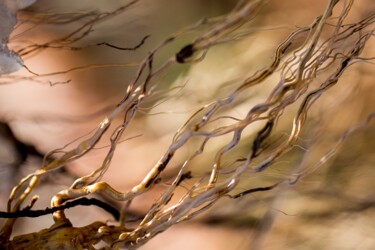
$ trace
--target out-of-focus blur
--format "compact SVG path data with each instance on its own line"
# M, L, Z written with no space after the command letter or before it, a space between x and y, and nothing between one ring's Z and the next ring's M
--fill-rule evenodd
M24 11L18 13L18 22L10 37L8 46L22 57L25 68L11 75L0 75L0 209L5 210L8 195L12 187L23 177L42 166L44 154L61 147L73 148L79 144L81 138L86 138L122 99L130 82L134 79L141 61L147 58L149 52L167 38L204 19L210 20L227 15L241 1L221 0L141 0L124 11L95 24L84 37L69 48L63 44L33 51L33 44L41 44L69 35L97 13L110 13L129 1L54 1L40 0ZM360 57L340 78L339 82L316 100L308 112L305 124L297 144L265 172L244 174L236 191L264 186L307 169L308 173L295 185L282 185L277 189L248 195L236 200L223 198L192 222L184 222L172 227L146 244L140 249L301 249L375 249L375 220L374 167L375 129L373 121L345 137L347 131L366 119L374 110L374 71L375 39L371 37ZM266 0L253 21L238 29L237 38L210 48L203 61L195 64L178 65L161 76L153 95L145 100L117 147L109 169L103 177L113 187L124 192L139 183L170 145L174 134L199 107L224 97L240 82L264 68L271 62L278 45L296 28L308 25L324 12L328 1ZM110 137L108 132L92 151L77 160L68 162L63 169L44 177L33 193L40 197L34 208L45 208L56 193L69 187L76 178L88 174L99 166L109 149ZM240 96L234 107L223 113L228 116L244 118L251 107L266 100L270 92L279 80L280 68L263 83ZM74 226L84 226L96 220L107 221L108 215L100 209L76 207L66 212ZM204 30L204 26L183 36L159 51L153 63L156 69ZM37 218L19 219L14 228L13 235L35 232L51 226L53 222L49 215ZM276 142L288 136L293 117L302 101L298 101L285 110L277 120L277 128L272 140ZM348 25L375 14L375 3L370 0L356 1L344 22ZM130 210L136 214L145 213L171 183L163 183L140 199L135 199ZM210 169L205 166L222 146L225 136L213 140L207 145L208 157L195 161L191 168L193 175L206 174ZM178 153L165 173L166 177L173 176L198 142L193 142ZM247 139L232 156L239 157L251 147L250 140L264 125L260 123L254 123L245 130L242 136ZM142 44L136 50L120 50L98 44L104 43L129 48ZM318 71L314 80L315 87L330 72ZM331 158L325 157L342 138L346 139ZM332 33L324 29L319 45ZM110 128L110 132L123 121L119 117ZM333 19L340 14L340 4L333 14ZM343 47L350 43L349 38L340 42ZM291 44L290 51L300 44Z

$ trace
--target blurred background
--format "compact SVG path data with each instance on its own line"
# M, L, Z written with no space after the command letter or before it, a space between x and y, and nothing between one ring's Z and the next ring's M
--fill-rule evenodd
M80 137L85 138L114 107L121 100L141 61L147 57L148 52L167 38L202 19L225 15L238 3L233 0L142 0L124 11L94 25L88 35L72 45L78 49L49 48L23 55L27 46L63 37L80 27L95 14L112 12L130 1L40 1L18 14L18 22L10 38L9 47L20 54L29 70L43 76L35 77L25 69L11 75L0 77L0 209L5 210L7 197L12 187L24 176L41 167L43 155L54 149L62 147ZM373 122L348 137L334 157L295 185L249 196L236 200L223 199L207 213L191 222L179 224L147 243L142 249L314 249L375 249L375 243L375 188L375 142L375 128ZM266 2L257 17L246 27L252 32L248 37L214 47L202 63L176 66L161 75L155 95L147 99L124 136L124 141L118 147L110 168L104 177L113 187L124 192L139 182L168 147L175 132L198 107L224 96L242 80L270 64L275 49L292 30L309 24L323 12L328 1L271 0ZM374 70L371 62L352 65L337 85L325 93L310 110L308 120L297 146L264 173L245 175L239 190L271 184L304 166L314 166L334 145L347 129L364 120L374 109ZM108 150L109 132L92 152L45 177L34 193L41 197L34 208L46 208L55 193L68 187L78 177L89 173L100 165ZM279 76L275 74L263 85L253 89L244 95L228 113L242 118L251 107L265 99ZM71 208L67 213L74 226L83 226L97 220L107 221L108 215L98 208ZM20 219L15 226L14 235L32 232L49 227L53 222L50 216L31 219ZM161 50L155 60L156 67L172 56L204 29L183 36ZM348 17L348 23L357 21L375 13L375 2L364 0L355 3ZM135 201L132 210L135 214L145 212L166 187L160 184L153 192ZM278 123L276 138L286 136L298 105L289 107ZM145 36L149 36L138 50L123 51L104 46L91 46L105 42L121 47L135 47ZM191 148L187 147L178 154L174 164L175 168L168 169L166 174L173 175L180 161L189 155ZM375 41L371 37L362 56L374 57ZM209 169L201 167L210 159L200 159L193 168L196 173L205 173ZM262 124L253 124L243 138L252 138ZM207 148L212 155L221 147L222 141L216 140ZM252 144L245 142L235 154L240 155ZM72 148L79 142L74 142L67 148ZM325 79L323 75L315 80Z

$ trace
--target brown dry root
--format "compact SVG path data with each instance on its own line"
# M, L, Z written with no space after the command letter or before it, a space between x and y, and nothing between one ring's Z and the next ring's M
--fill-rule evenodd
M101 138L116 117L123 117L123 123L115 129L110 139L110 148L101 166L90 174L77 179L70 188L57 193L51 201L52 207L58 207L69 201L92 194L98 194L114 201L126 201L119 226L108 226L104 223L97 223L81 228L73 228L62 210L53 213L53 217L56 224L50 228L33 234L15 237L13 241L8 240L15 219L10 219L2 229L3 242L7 241L15 249L28 249L29 243L52 248L71 249L73 241L82 248L91 248L99 241L107 242L109 248L119 248L134 249L144 244L158 234L180 222L191 219L205 211L223 197L238 198L250 193L271 190L281 183L290 186L321 165L338 150L339 146L349 134L369 123L373 117L348 130L334 147L316 165L302 170L269 186L255 188L240 192L234 192L240 181L244 179L244 173L250 174L265 171L296 144L303 129L310 107L329 89L336 85L345 71L353 64L372 59L359 57L368 41L373 38L375 13L355 23L345 23L346 18L350 13L354 1L329 0L322 15L313 20L309 26L295 29L275 50L273 59L269 66L257 72L236 85L226 97L208 104L197 110L175 134L169 147L141 182L129 190L124 192L113 189L108 182L100 182L101 178L110 167L111 160L121 137L137 112L142 102L154 94L153 88L157 83L158 76L174 65L180 63L193 63L204 59L205 54L212 46L237 39L233 32L254 19L262 5L262 1L241 1L235 9L225 17L215 20L204 20L167 39L153 50L141 64L133 82L130 83L123 99L108 117L104 119L90 138L82 142L74 149L47 163L38 171L24 178L14 189L9 199L8 211L19 211L21 206L37 183L40 176L60 167L68 162L76 160L91 150ZM132 200L150 190L160 181L160 176L170 163L176 153L191 141L196 139L200 142L193 153L184 161L164 193L136 225L126 226L126 211ZM249 108L246 116L239 118L231 117L231 122L224 125L220 122L227 117L224 112L233 107L240 96L256 86L264 83L273 74L279 74L279 81L270 92L265 101ZM192 161L199 157L204 157L206 146L211 140L230 135L230 138L216 152L212 162L205 162L211 171L187 187L185 194L175 204L169 204L171 198L183 181L196 175L190 170ZM158 68L154 68L153 61L159 50L182 35L203 27L207 29ZM271 150L267 150L267 142L273 133L286 108L297 102L299 106L295 113L288 137L275 142ZM263 122L264 126L254 137L245 157L233 159L230 153L244 141L244 129L257 122ZM31 46L20 52L25 54L30 53L41 46ZM237 162L229 169L223 169L223 162ZM58 42L70 43L73 33ZM92 22L83 27L88 30L91 26ZM297 42L301 37L305 38L303 43ZM42 46L52 46L55 41ZM331 17L336 11L338 15Z
M111 242L117 238L120 232L124 231L125 229L116 228L110 231L111 234L108 234L108 228L105 223L99 222L95 222L88 226L79 228L68 227L64 225L63 226L55 225L48 229L45 229L39 232L20 236L14 237L13 241L9 244L7 249L46 249L47 246L50 249L96 249L92 246L103 240L109 242Z
M25 8L34 3L36 1L30 0L21 1L1 1L0 4L0 66L0 75L12 73L17 71L24 66L22 60L18 54L8 48L7 44L9 41L9 36L14 27L16 23L16 15L18 10Z
M69 14L56 15L52 15L44 14L46 15L36 14L31 17L31 21L35 22L36 24L40 24L44 23L64 25L75 22L79 20L84 20L85 22L83 25L64 36L42 44L33 44L25 47L16 52L21 56L25 56L37 52L42 49L51 48L78 50L83 49L83 47L75 47L69 46L81 40L87 36L92 32L95 25L123 12L136 3L140 0L133 0L113 11L106 13L87 13L85 14L77 13L73 15ZM112 45L106 43L95 45L98 46L103 45L110 46Z
M72 31L65 35L43 43L37 44L31 44L11 53L3 43L4 37L0 38L0 55L3 56L2 50L7 54L8 60L14 64L19 64L17 71L21 66L34 76L29 77L25 76L7 75L10 71L1 77L0 85L9 84L22 80L26 80L41 83L47 83L52 86L58 84L65 84L70 82L70 80L59 82L52 82L48 80L42 80L42 78L69 73L76 71L81 71L96 68L121 67L137 67L139 63L113 64L93 64L80 66L57 72L53 72L48 74L39 74L33 71L22 62L21 58L32 56L46 49L61 49L77 51L85 49L90 47L105 46L119 50L135 50L144 44L149 36L147 34L137 45L130 47L121 47L105 42L83 46L73 46L79 42L90 34L97 25L122 13L140 1L138 0L132 0L126 4L110 12L104 13L88 12L90 13L68 13L62 14L34 13L30 13L24 21L21 16L19 23L29 23L33 25L31 29L43 25L67 25L74 24L79 21L84 23ZM4 60L0 69L1 74L1 67L9 67ZM13 17L15 23L15 13L12 13ZM14 26L8 28L10 32ZM2 34L7 36L10 34ZM5 38L7 42L8 37Z

